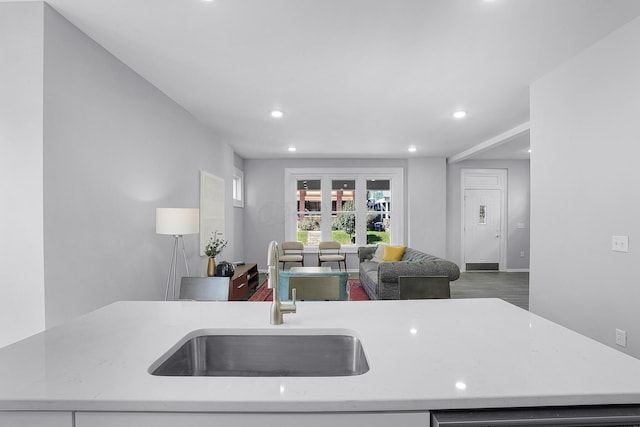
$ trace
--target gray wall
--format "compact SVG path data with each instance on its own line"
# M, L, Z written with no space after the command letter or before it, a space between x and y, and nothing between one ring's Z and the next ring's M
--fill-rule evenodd
M536 82L531 87L532 248L530 292L530 307L532 311L618 349L623 349L615 345L615 328L626 330L628 335L628 353L640 358L640 289L637 270L640 263L640 205L638 156L640 136L637 117L640 110L640 60L640 17L609 35ZM629 235L629 253L611 252L611 235Z
M163 300L167 269L173 242L172 236L155 235L155 208L160 207L199 207L199 173L201 169L225 178L229 181L233 163L233 152L195 118L73 26L55 11L45 6L44 138L44 206L46 323L49 327L117 300ZM205 274L205 260L199 257L199 235L187 235L185 241L191 269L197 274ZM227 235L233 237L233 210L230 199L227 205Z
M230 242L230 250L225 249L221 255L222 256L221 260L236 261L242 260L244 256L244 208L242 207L232 207L233 227L233 238ZM234 153L233 166L244 172L244 160L236 154Z
M0 247L0 295L0 347L40 331L44 329L44 263L43 240L43 174L42 170L43 146L42 126L43 12L43 3L0 3L0 228L2 243Z
M461 235L461 169L465 168L492 169L506 169L508 174L507 207L507 270L529 270L530 250L530 222L529 218L530 206L530 169L529 160L469 160L448 165L447 198L448 221L447 225L448 253L448 258L462 266ZM517 229L517 223L525 223L525 229ZM520 255L524 250L524 256Z
M246 196L244 221L245 239L245 259L249 262L256 262L262 270L266 268L266 248L270 240L282 241L285 235L284 228L284 168L331 168L400 167L405 170L405 200L408 200L405 212L407 227L403 241L423 250L436 254L444 254L446 250L444 235L446 224L445 218L446 203L444 190L446 179L444 159L426 158L407 161L401 160L313 159L257 160L245 160L244 165ZM347 261L348 269L357 270L357 254L350 254ZM316 261L312 256L308 256L308 263L313 265ZM410 231L411 237L406 236Z
M407 198L408 214L408 237L407 244L411 247L436 256L446 257L446 220L447 216L446 193L446 158L413 158L408 160L407 180L408 184Z

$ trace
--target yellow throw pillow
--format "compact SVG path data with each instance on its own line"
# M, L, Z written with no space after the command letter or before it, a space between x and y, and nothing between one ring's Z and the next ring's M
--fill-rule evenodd
M394 246L386 245L384 249L384 254L382 262L401 261L402 258L406 249L406 246Z

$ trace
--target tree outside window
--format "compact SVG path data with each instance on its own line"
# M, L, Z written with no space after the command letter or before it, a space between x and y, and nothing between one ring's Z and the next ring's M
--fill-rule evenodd
M356 225L355 202L352 200L348 200L343 205L343 211L337 214L335 219L333 222L333 230L332 232L333 240L340 242L342 244L354 244L355 242Z

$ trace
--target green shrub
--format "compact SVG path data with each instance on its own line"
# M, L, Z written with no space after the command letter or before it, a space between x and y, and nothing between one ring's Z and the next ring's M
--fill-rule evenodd
M318 221L317 221L313 218L305 218L305 219L299 222L298 225L298 230L301 231L315 231L320 230L320 225Z
M367 234L367 244L371 244L382 243L388 244L390 243L390 239L389 232L383 231L379 232L373 231L368 231Z
M355 211L355 204L353 200L349 200L344 202L343 206L343 210L350 213L338 213L337 216L332 225L335 229L343 231L350 236L348 241L351 241L351 236L355 233L356 223L356 217L353 211Z

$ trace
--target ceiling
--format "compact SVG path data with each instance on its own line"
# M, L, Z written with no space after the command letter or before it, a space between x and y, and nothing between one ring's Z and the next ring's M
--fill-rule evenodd
M525 132L514 137L506 139L500 143L497 143L489 149L475 152L470 156L468 158L476 160L525 160L530 158L530 132Z
M640 0L213 0L48 0L49 4L76 26L202 121L244 158L327 157L404 158L411 156L452 156L529 121L528 85L589 45L640 14ZM465 119L452 119L452 113L461 108L469 113ZM270 116L271 109L281 109L285 116L276 120ZM294 154L287 151L289 146L296 146ZM415 145L415 154L406 150Z

